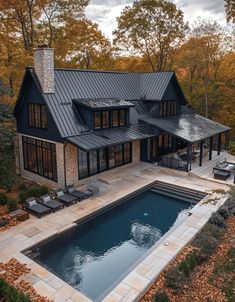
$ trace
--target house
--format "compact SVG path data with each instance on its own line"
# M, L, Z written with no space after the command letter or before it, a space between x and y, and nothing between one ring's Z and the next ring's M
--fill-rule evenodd
M134 165L140 161L151 162L157 162L161 165L171 168L189 171L193 160L198 160L198 164L202 166L202 158L207 152L208 160L212 160L212 150L216 149L219 155L221 149L228 147L229 135L230 128L196 114L189 106L174 72L138 73L95 71L54 68L54 58L53 49L47 48L39 48L34 51L34 67L27 67L15 108L15 115L17 120L18 144L17 171L23 176L41 183L46 183L53 186L64 186L68 184L76 183L83 179L123 165Z

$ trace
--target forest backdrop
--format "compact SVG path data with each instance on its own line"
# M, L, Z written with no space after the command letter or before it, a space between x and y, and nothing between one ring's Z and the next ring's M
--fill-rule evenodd
M235 0L225 0L224 6L227 18L227 24L226 29L212 19L208 20L199 19L195 24L190 26L184 20L183 12L172 2L164 0L144 0L134 1L132 6L126 6L117 19L117 27L113 34L113 41L109 40L99 29L98 24L86 18L85 10L90 0L0 0L0 154L0 164L7 169L0 169L0 185L2 177L6 173L11 156L7 160L1 154L10 154L9 150L12 146L12 139L14 132L14 125L12 111L21 83L25 67L33 64L33 49L39 45L47 45L55 49L55 66L60 67L69 67L87 69L149 72L171 70L175 71L182 86L186 97L198 113L232 127L232 141L235 140ZM235 143L232 142L231 147L235 149Z

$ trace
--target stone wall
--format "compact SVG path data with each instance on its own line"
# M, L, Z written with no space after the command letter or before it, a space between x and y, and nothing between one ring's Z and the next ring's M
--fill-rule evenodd
M42 88L43 93L53 93L55 92L54 83L54 50L51 48L38 48L34 50L34 62L35 72L37 75L39 81Z
M67 143L65 147L66 168L66 177L67 185L73 184L77 184L78 182L78 149L74 145Z
M50 186L54 188L59 186L64 187L65 185L64 160L64 152L65 150L66 180L67 185L72 184L81 184L85 181L78 181L78 149L73 145L69 143L65 144L65 148L63 143L56 143L52 141L46 140L45 141L56 144L57 169L58 179L57 183L44 177L31 172L24 169L23 157L22 138L22 134L18 134L18 138L15 140L19 143L18 151L16 155L17 169L18 174L22 176L30 179L36 182ZM129 164L130 166L139 163L140 159L140 141L134 141L132 144L132 163ZM41 138L36 137L28 136L37 139Z
M132 142L132 164L136 164L139 163L140 159L140 142L139 140L137 141Z

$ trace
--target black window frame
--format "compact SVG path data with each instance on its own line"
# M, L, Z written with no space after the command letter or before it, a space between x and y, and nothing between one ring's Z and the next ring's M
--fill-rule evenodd
M56 182L58 181L57 161L56 150L56 144L41 140L25 136L22 136L23 157L24 169L33 173L41 176ZM30 156L35 156L34 170L30 164ZM51 172L47 169L51 167ZM48 165L48 159L51 162ZM51 173L51 177L47 174Z
M105 148L102 148L90 151L86 151L79 149L77 150L78 166L78 179L81 180L91 176L99 174L105 171L111 170L118 167L128 164L132 163L132 142L128 142L126 143L113 145ZM114 150L120 148L121 145L121 155L122 161L117 164L114 164L111 168L109 163L111 148L114 148ZM85 170L88 172L83 174L86 176L81 176L80 169L80 160L79 155L81 151L86 154L87 169ZM90 156L91 152L96 152L96 157L97 173L91 173L91 167ZM101 149L103 153L104 152L106 158L103 160L106 161L106 168L104 169L100 167L100 151ZM129 145L129 154L127 158L129 159L125 160L125 145ZM115 163L115 153L114 155L114 163Z
M99 111L94 111L93 118L94 128L95 130L102 129L106 129L110 128L110 111L108 110L103 110ZM104 126L103 115L104 113L108 113L108 125L106 126ZM96 127L96 114L99 114L100 122L100 127Z
M46 104L30 103L28 103L27 108L28 127L35 128L45 130L49 129L48 128L48 119L47 108Z

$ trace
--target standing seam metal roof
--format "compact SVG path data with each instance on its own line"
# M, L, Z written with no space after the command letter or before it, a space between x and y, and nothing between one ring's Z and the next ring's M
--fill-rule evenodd
M145 99L154 100L160 100L162 97L174 73L172 72L149 73L143 74L135 73L91 71L64 69L59 69L55 68L55 93L51 94L43 94L46 102L58 128L62 137L67 137L76 135L89 130L73 107L72 102L73 99L106 98L111 98L122 99L128 101ZM29 68L30 71L35 77L34 68Z
M88 151L94 150L118 144L130 142L135 140L148 138L153 137L159 134L159 130L142 125L135 125L128 127L128 126L98 130L88 133L80 135L73 137L67 138L67 140L81 149Z
M165 131L186 141L193 143L213 136L217 134L225 132L231 130L231 128L218 123L196 114L184 114L175 116L156 118L144 118L139 121L150 126L154 126L161 130Z

